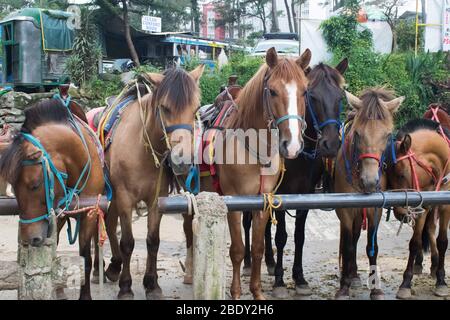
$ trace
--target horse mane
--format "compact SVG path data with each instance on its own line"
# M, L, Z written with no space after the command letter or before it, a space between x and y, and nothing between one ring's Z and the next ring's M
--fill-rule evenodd
M427 130L435 132L439 132L439 126L440 124L436 122L429 119L414 119L409 121L403 126L400 129L397 134L397 141L399 141L403 139L407 134L410 134L420 130ZM443 127L444 132L449 139L450 137L450 131L446 128Z
M362 102L362 107L356 112L352 128L357 128L364 125L371 120L385 120L391 118L391 113L379 103L379 99L385 101L389 101L395 98L394 93L391 91L381 87L377 88L370 88L363 91L360 98Z
M182 112L186 106L193 106L198 107L200 104L200 90L199 90L196 82L188 72L181 68L177 67L171 67L163 72L164 77L158 88L154 91L154 95L152 101L152 105L156 107L156 103L169 108L173 108L172 112L177 113ZM154 108L155 111L157 108Z
M0 159L0 175L7 181L11 183L15 183L21 170L22 163L26 156L23 150L22 145L24 139L20 133L26 133L30 133L37 128L46 124L53 123L69 124L69 114L67 108L57 99L46 99L24 110L25 120L20 130L19 134L15 136L13 141L7 149L5 150Z
M310 87L314 87L323 81L325 83L329 83L339 88L343 87L345 83L343 76L334 68L322 63L318 63L308 74L308 78Z
M239 107L235 117L231 124L232 128L238 128L247 129L256 127L257 116L262 114L263 99L264 81L265 77L268 75L269 69L268 64L263 64L259 69L255 75L251 78L240 92L236 102ZM294 71L300 69L294 59L283 57L278 57L278 63L270 72L270 77L281 78L289 82L293 80L307 83L307 79L303 72L296 72Z

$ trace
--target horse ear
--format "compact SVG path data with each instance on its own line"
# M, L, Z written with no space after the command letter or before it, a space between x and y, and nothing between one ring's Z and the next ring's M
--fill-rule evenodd
M347 91L345 91L346 98L349 104L352 108L353 109L358 110L362 108L362 102L360 99L349 92Z
M310 49L307 48L303 53L296 61L297 64L304 70L306 70L308 67L311 60L312 55Z
M147 73L147 77L146 77L149 81L154 87L158 87L161 83L163 81L164 77L162 74L156 73Z
M410 150L412 142L412 139L410 135L408 134L406 134L402 140L399 147L399 151L401 154L405 154Z
M406 97L402 96L387 102L386 102L380 99L379 98L379 103L390 111L392 114L396 112L399 108L402 102L403 102L405 98Z
M342 75L344 75L344 74L348 67L348 59L346 58L344 58L336 67L335 69Z
M278 56L275 48L273 47L272 47L266 51L266 63L270 68L274 68L277 65L278 61Z
M198 83L204 71L205 67L205 65L203 64L201 64L194 69L195 70L190 71L190 75L194 78L194 80Z

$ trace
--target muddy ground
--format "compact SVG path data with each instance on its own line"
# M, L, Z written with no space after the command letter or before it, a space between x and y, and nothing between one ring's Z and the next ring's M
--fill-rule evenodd
M338 261L339 222L334 212L312 210L308 216L304 257L304 265L305 277L310 284L313 294L307 297L296 296L294 283L291 276L294 247L293 243L294 219L287 217L288 241L285 251L285 280L288 286L291 299L333 299L339 284ZM160 285L166 299L192 299L191 286L182 284L183 272L180 262L184 262L186 252L181 215L168 215L163 217L161 229L161 242L158 267ZM408 255L408 242L412 233L411 228L404 225L399 236L396 236L399 224L394 218L387 222L383 219L379 232L379 270L381 274L381 287L384 291L386 299L394 299L397 289L401 282ZM133 229L136 242L132 260L133 288L136 299L146 299L142 281L145 270L146 250L146 218L140 218L135 214ZM12 260L16 259L17 239L17 217L0 217L1 234L0 241L0 260ZM443 299L433 296L434 281L429 275L430 259L428 253L424 259L424 273L413 278L413 299ZM351 299L369 299L369 291L365 285L369 268L365 250L367 233L363 230L358 247L358 265L363 287L351 291ZM106 282L101 293L98 285L92 284L92 299L117 299L118 283ZM263 264L262 273L262 286L267 298L271 299L272 280ZM77 246L70 246L63 231L59 249L60 254L77 254ZM251 299L247 277L243 277L243 299ZM17 291L2 291L0 295L0 299L16 299ZM449 283L450 265L450 256L447 251L446 262L447 283ZM227 270L228 286L231 282L231 263L228 259ZM109 261L110 256L109 243L105 245L105 261ZM69 299L77 299L77 294L66 289Z

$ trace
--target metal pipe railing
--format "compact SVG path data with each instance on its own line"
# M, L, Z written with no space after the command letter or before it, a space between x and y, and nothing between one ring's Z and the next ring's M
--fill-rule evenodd
M368 194L354 193L336 193L314 194L302 194L280 195L281 199L281 205L280 210L302 209L320 209L339 208L362 207L395 207L429 205L450 204L450 191L428 191L426 192L382 192ZM264 205L264 200L261 194L256 196L223 196L223 200L227 206L229 211L241 211L262 210ZM188 200L185 196L179 195L168 197L161 197L157 200L160 213L183 213L188 211ZM279 204L278 200L275 200L275 205Z
M0 197L0 216L19 215L19 209L17 203L16 198L12 197ZM92 206L96 205L97 201L97 197L80 197L78 202L80 208ZM102 196L99 203L99 207L105 212L106 212L108 204L108 199L107 201L106 196ZM70 211L76 208L77 202L73 201L70 207Z

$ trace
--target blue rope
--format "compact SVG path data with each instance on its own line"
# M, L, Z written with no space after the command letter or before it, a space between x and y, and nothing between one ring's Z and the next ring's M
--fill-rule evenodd
M186 189L186 190L195 195L199 194L200 188L200 177L199 170L198 166L196 166L192 165L190 169L185 183ZM192 182L194 182L194 186L192 188Z

